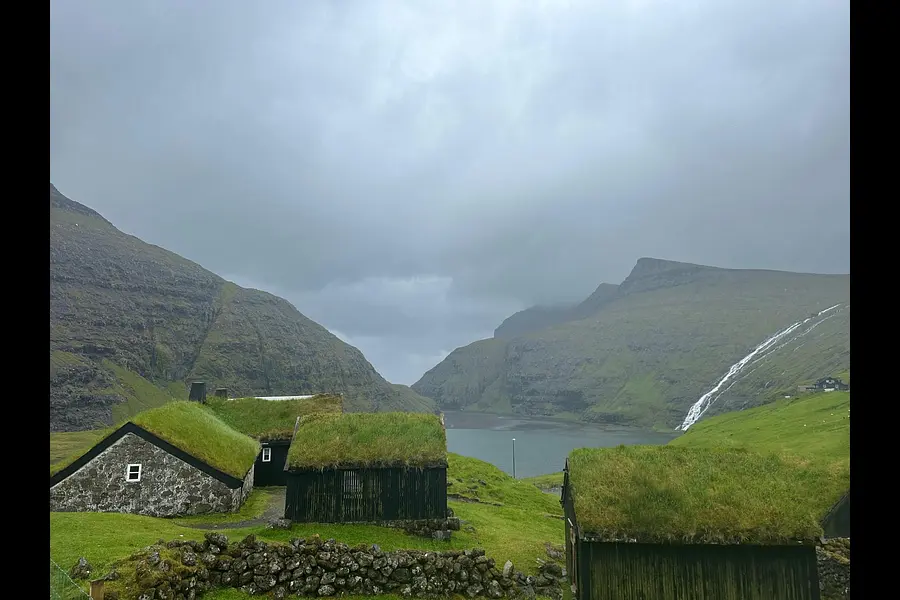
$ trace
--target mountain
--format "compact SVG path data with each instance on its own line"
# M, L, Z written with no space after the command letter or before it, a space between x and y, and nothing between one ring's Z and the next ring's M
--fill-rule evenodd
M548 307L540 306L532 307L516 313L502 322L500 326L494 331L494 337L510 339L546 328L551 326L581 319L589 316L615 297L618 288L615 284L602 283L585 301L573 306L552 306Z
M259 290L243 288L223 279L183 257L119 231L97 212L64 196L50 184L50 431L80 430L107 425L174 398L185 398L189 380L205 380L209 390L227 386L230 395L274 395L321 392L344 393L347 409L360 411L389 410L432 411L435 404L404 386L389 383L380 376L359 350L347 344L305 316L286 300Z
M796 390L797 385L849 369L850 275L821 275L762 270L736 270L642 257L621 285L604 284L578 306L523 310L498 326L495 336L455 350L411 387L415 391L436 401L440 407L523 415L551 415L588 421L672 428L681 424L692 404L717 385L732 366L773 335L798 322L805 321L762 350L714 393L706 416L768 402Z

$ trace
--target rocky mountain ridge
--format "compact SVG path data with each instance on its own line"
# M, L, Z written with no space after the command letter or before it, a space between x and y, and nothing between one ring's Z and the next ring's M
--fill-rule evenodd
M243 288L178 255L121 232L97 212L63 195L50 183L50 431L79 430L108 425L145 408L185 396L189 380L205 380L210 388L227 387L232 395L277 395L324 392L343 393L349 410L434 410L434 404L406 387L384 381L359 350L341 341L326 329L303 315L286 300L262 291Z
M775 333L835 304L841 307L792 332L734 378L709 414L750 406L796 391L796 385L849 369L849 275L821 275L766 270L730 269L642 257L620 285L603 284L587 299L576 307L534 308L515 314L497 328L494 338L478 341L456 350L411 386L446 409L477 410L505 414L558 416L592 421L675 428L691 405L720 380L730 367Z

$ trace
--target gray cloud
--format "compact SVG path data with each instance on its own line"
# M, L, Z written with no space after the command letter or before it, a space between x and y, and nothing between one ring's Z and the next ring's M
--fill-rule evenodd
M184 255L223 275L285 296L306 314L357 345L387 378L409 384L452 348L485 336L508 314L533 303L580 299L602 281L619 282L640 255L726 266L825 272L849 272L849 3L813 1L588 2L336 2L142 1L51 2L51 178L62 192L95 208L125 231Z

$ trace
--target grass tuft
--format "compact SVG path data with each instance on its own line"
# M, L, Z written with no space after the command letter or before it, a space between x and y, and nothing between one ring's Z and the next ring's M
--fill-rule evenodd
M847 487L829 469L803 460L771 453L761 454L742 449L690 448L671 446L621 446L613 449L581 449L573 451L569 458L570 481L579 525L587 532L604 539L635 539L640 542L754 543L766 544L813 540L822 533L819 521Z
M446 435L437 415L418 413L353 413L343 414L313 413L302 418L288 454L288 465L293 468L323 468L343 466L414 466L421 467L443 465L447 462Z
M342 396L323 394L311 398L271 401L252 397L229 400L221 398L209 398L206 405L218 418L238 431L255 438L263 440L282 439L290 439L298 416L304 416L316 412L340 413L344 410Z

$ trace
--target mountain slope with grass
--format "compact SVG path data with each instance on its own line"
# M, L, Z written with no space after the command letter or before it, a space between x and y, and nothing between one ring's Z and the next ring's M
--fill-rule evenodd
M50 431L83 430L108 425L173 399L186 399L187 381L205 380L210 388L227 387L232 396L325 393L344 393L346 409L355 411L390 410L431 411L435 404L406 387L386 382L359 351L303 315L286 300L259 290L242 288L173 253L121 232L95 211L64 196L50 184Z
M587 421L673 428L681 424L692 404L713 388L735 364L772 336L800 322L721 386L704 417L769 402L796 391L797 386L849 369L850 275L828 275L718 268L642 257L620 286L603 285L578 307L553 309L550 326L523 313L501 325L495 337L458 348L411 387L446 408L529 415L576 414Z
M699 422L677 438L670 441L667 445L705 448L736 448L751 449L761 452L785 453L829 464L836 470L849 469L850 453L850 392L835 391L815 394L791 399L781 399L767 405L720 415Z

